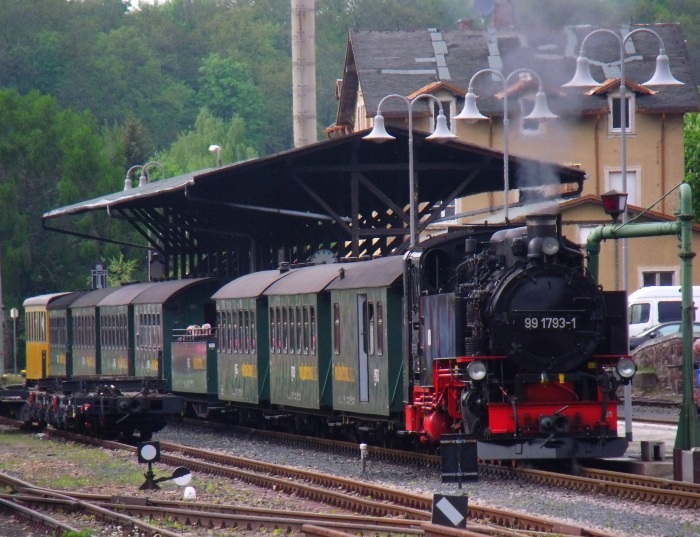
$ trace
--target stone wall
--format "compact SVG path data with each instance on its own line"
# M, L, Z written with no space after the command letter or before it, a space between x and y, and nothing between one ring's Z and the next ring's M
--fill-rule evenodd
M682 396L683 387L682 380L682 338L680 334L675 334L644 343L632 351L631 354L637 365L638 371L633 381L633 392L638 395L650 395L661 394Z

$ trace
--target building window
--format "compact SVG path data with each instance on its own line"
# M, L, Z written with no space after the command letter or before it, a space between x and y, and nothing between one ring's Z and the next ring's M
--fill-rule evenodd
M523 97L518 99L521 114L520 129L521 133L526 134L539 134L542 130L545 122L537 119L527 119L526 116L533 112L535 101L531 95L527 97Z
M622 173L620 168L605 167L606 180L607 186L606 191L615 190L628 193L627 201L628 205L641 205L640 193L641 189L640 185L641 179L641 168L637 166L635 167L628 167L627 172L626 189L622 183Z
M616 94L610 95L608 99L609 107L609 133L614 134L619 134L621 131L621 116L620 97L619 92ZM634 104L634 94L630 95L626 94L625 100L626 104L626 133L634 133L635 129Z
M442 100L441 98L440 103L442 106L443 112L446 118L447 127L453 132L451 119L453 114L452 113L453 108L455 105L455 100ZM431 100L433 104L433 129L435 129L439 112L439 107L436 102Z
M583 247L587 243L589 236L596 228L601 226L598 224L582 224L578 226L578 244Z
M673 269L658 269L640 268L642 285L643 287L652 286L668 286L677 285L677 271Z

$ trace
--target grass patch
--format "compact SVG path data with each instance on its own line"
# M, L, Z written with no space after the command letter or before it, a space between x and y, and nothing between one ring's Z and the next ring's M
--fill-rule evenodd
M26 480L38 486L68 490L73 490L103 482L108 482L114 485L132 486L143 482L143 469L136 462L136 454L130 462L131 454L84 447L74 443L50 440L40 434L32 435L11 431L0 431L0 471L21 475ZM55 460L60 460L61 472L56 472L55 466Z

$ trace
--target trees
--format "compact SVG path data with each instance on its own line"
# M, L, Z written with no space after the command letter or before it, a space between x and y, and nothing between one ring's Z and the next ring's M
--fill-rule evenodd
M216 160L216 156L211 154L208 149L210 145L219 145L221 149L221 161L225 164L258 156L254 147L248 143L248 131L245 121L239 117L233 117L230 122L226 122L220 118L214 116L207 108L203 108L195 122L194 129L181 134L176 142L168 149L157 154L155 159L165 167L169 176L180 175L195 170L214 167Z
M693 114L686 114L684 122L685 154L685 166L686 170L685 179L690 185L692 190L693 205L695 216L695 221L700 221L700 114L695 113Z
M23 297L61 288L71 283L73 289L84 287L84 276L101 248L97 243L87 245L77 253L67 244L77 244L77 239L43 231L40 216L50 209L118 189L119 169L114 167L105 153L104 146L97 124L91 113L61 110L54 98L35 91L23 96L13 90L0 90L0 172L0 232L3 263L2 273L6 303L18 304ZM90 217L86 217L77 225L87 230L95 230Z
M203 61L200 70L199 92L197 96L200 106L205 107L216 116L223 119L234 118L238 117L243 119L248 129L248 135L249 145L261 150L265 122L262 115L264 111L264 99L261 91L253 82L251 70L247 64L238 61L232 57L223 58L215 53L210 53Z

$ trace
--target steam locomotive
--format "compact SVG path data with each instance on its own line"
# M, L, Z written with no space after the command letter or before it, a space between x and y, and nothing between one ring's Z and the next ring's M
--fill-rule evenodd
M553 214L530 217L525 227L468 226L425 241L405 255L362 261L283 267L247 274L229 282L203 278L128 286L117 292L95 291L53 307L47 352L39 376L71 375L85 362L91 375L119 378L135 374L165 384L165 391L183 399L185 413L318 434L336 433L386 443L409 440L418 445L435 445L456 432L477 440L478 457L491 460L592 458L621 456L628 441L617 433L617 387L630 382L637 368L627 353L626 295L622 292L604 292L586 272L581 247L562 236L560 219Z

